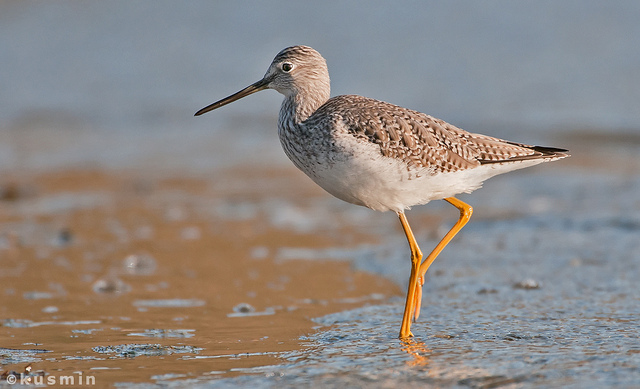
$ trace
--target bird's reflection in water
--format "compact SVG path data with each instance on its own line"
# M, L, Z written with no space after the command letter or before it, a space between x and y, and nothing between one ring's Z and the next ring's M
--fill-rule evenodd
M413 357L412 361L407 362L409 366L427 366L430 362L430 358L432 350L428 348L424 342L420 341L411 338L401 340L401 349L409 354Z

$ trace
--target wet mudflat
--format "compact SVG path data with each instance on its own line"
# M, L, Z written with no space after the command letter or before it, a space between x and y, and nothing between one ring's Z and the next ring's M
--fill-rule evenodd
M636 145L620 147L615 157L603 158L599 169L583 165L581 154L591 146L576 143L578 157L556 168L540 168L495 179L466 199L476 207L474 218L431 269L426 283L422 317L413 327L415 338L405 343L397 339L408 267L408 249L395 217L344 204L321 192L292 168L246 169L239 165L206 177L170 177L136 172L64 171L8 178L3 182L2 219L2 370L20 373L28 366L33 380L71 376L78 380L92 376L102 386L153 387L319 386L496 387L560 386L567 387L637 386L640 382L639 297L637 291L640 220L640 176L634 173ZM408 213L426 251L456 218L456 211L435 202Z
M389 280L352 269L346 261L331 261L332 254L320 255L317 261L299 261L287 253L301 249L321 252L338 241L372 241L347 225L341 227L337 217L329 234L314 234L314 227L294 226L305 221L304 203L315 198L304 185L277 200L266 194L247 191L244 183L234 181L238 175L275 194L278 183L291 172L220 173L214 182L200 179L149 179L126 174L89 171L64 171L5 181L2 205L2 274L1 343L2 371L22 373L29 364L33 380L73 376L78 381L93 375L101 386L119 382L149 382L170 378L234 376L251 367L278 364L284 351L300 350L301 336L312 332L312 318L331 312L383 301L399 294L399 287Z

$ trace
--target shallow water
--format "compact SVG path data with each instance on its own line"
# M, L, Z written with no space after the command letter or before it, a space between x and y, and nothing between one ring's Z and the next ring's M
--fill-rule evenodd
M287 354L288 364L259 369L260 376L216 382L215 387L241 383L268 387L279 385L294 387L307 384L318 386L435 387L634 387L640 384L640 339L637 322L640 304L636 281L639 273L639 178L592 174L589 181L601 188L585 192L577 171L572 176L545 174L504 179L502 189L527 190L531 197L525 195L522 200L533 204L544 203L540 196L551 196L552 189L535 189L544 181L565 178L565 192L580 192L583 198L577 201L566 201L577 196L553 195L544 210L531 215L473 221L434 264L426 281L422 318L412 328L415 338L407 343L394 338L403 301L350 310L315 319L324 327L307 338L306 350ZM383 257L401 266L401 253L389 256L387 250ZM355 259L358 266L367 267L367 261ZM482 214L483 196L478 196L479 208ZM506 205L500 211L519 212ZM378 258L376 248L366 257ZM402 250L400 236L395 249ZM610 202L595 200L605 198L608 192ZM592 208L592 202L600 203L597 209Z
M407 343L397 339L408 267L408 249L395 217L344 204L324 194L294 170L218 171L214 177L168 178L102 172L70 171L42 174L2 184L18 195L2 200L2 357L3 371L20 373L30 365L32 378L94 377L100 385L183 387L290 386L395 386L500 387L504 386L631 387L640 383L640 342L636 320L640 307L636 281L639 274L640 177L617 172L590 172L569 162L551 172L541 168L497 179L467 199L477 208L473 220L435 262L427 277L421 318L412 328L415 337ZM454 220L458 211L436 203L410 211L409 216L423 249L429 249Z
M303 387L640 387L639 297L636 282L640 275L640 140L638 127L638 3L579 2L402 4L391 10L381 6L324 2L309 20L306 5L286 3L247 7L241 3L189 2L32 3L7 1L0 4L1 83L9 93L0 94L0 368L4 387L11 371L33 379L93 379L101 387ZM413 325L414 340L404 343L397 339L408 273L408 248L395 216L345 204L318 189L285 159L276 138L277 93L259 94L201 118L191 117L197 109L258 79L277 50L297 42L313 45L328 58L335 93L360 93L428 112L472 131L572 149L572 158L492 179L480 190L460 197L475 207L473 219L435 262L427 277L421 319ZM411 209L408 215L423 250L429 250L454 222L458 212L442 201Z

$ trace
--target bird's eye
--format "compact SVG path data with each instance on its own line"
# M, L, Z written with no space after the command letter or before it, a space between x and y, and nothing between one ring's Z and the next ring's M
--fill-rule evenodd
M282 70L287 73L291 71L293 68L294 67L292 63L288 62L283 62L281 66Z

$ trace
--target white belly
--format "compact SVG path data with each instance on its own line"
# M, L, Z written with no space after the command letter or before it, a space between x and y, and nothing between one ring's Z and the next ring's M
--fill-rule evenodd
M354 140L340 146L344 152L328 158L328 163L316 164L303 166L295 164L320 186L334 196L347 202L368 207L377 211L391 211L400 212L414 205L425 204L432 200L441 199L463 193L469 193L481 187L483 181L495 175L541 163L544 160L532 160L499 164L486 164L470 169L434 174L426 168L418 169L409 169L403 161L383 156L380 152L379 146L369 143L358 142Z

